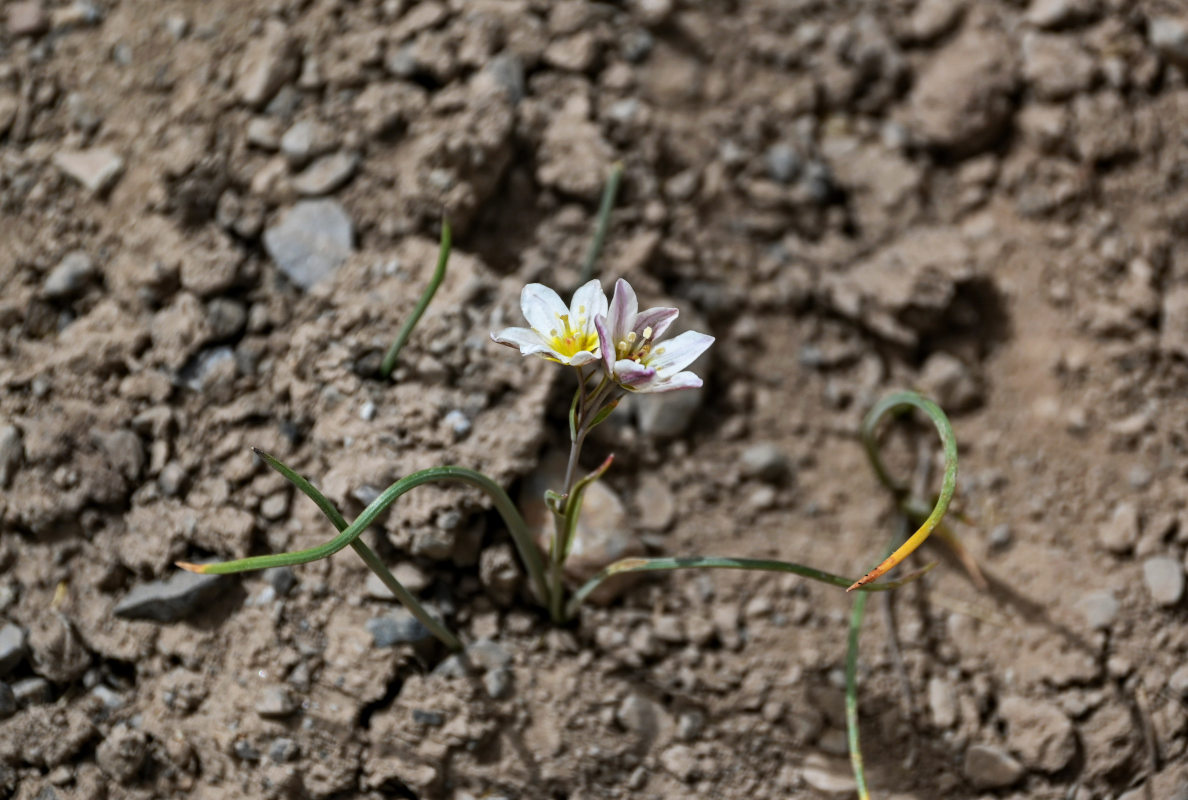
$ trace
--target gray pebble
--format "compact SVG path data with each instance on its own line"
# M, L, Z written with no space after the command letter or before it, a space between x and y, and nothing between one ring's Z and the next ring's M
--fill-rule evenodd
M236 337L244 331L247 321L247 309L241 301L220 297L212 300L207 306L207 321L210 328L212 340L219 341L227 340Z
M295 166L303 166L314 158L333 150L337 143L333 131L323 124L308 120L302 120L293 124L281 137L278 144L281 151L288 161Z
M23 439L20 429L13 425L2 425L0 429L0 489L8 486L19 468L24 457Z
M162 468L157 478L158 486L164 496L169 497L174 497L180 494L184 486L187 476L186 470L179 462L171 461Z
M161 622L173 622L186 617L200 610L221 593L225 583L224 575L204 575L178 570L167 579L139 585L127 593L114 610L116 616L129 619L143 619Z
M469 433L472 427L472 423L463 411L455 409L448 412L443 418L443 422L453 433L456 439L462 439Z
M353 177L360 163L360 157L356 153L339 152L318 158L293 179L293 187L301 196L316 197L329 194L346 185Z
M407 610L400 608L387 615L370 619L365 623L365 627L372 636L376 647L390 647L400 644L411 644L423 641L431 636L429 630Z
M255 711L263 719L277 719L289 716L297 709L298 704L284 686L269 686L262 691L255 705Z
M244 739L237 739L233 746L233 751L236 756L242 760L252 762L260 760L261 754L251 743Z
M124 160L112 150L100 147L88 150L60 151L55 153L52 160L56 168L65 175L81 184L95 195L102 195L112 187L124 171Z
M988 539L991 547L997 549L1004 549L1009 546L1012 540L1012 532L1009 523L1000 523L990 530Z
M792 470L791 458L777 445L769 442L761 442L748 447L743 452L740 458L740 468L744 477L750 478L754 477L769 483L778 484L785 482L791 474Z
M1098 630L1108 629L1116 619L1121 606L1111 590L1097 590L1084 595L1078 605L1086 620L1089 627Z
M190 390L201 393L220 384L224 381L234 377L237 371L234 351L229 346L219 346L204 350L179 373L179 380Z
M169 14L164 21L164 27L173 39L179 41L187 35L189 31L189 21L183 14Z
M297 743L292 739L285 737L279 737L271 743L269 750L269 758L275 763L288 763L296 760L300 754L300 749Z
M49 701L51 697L51 687L49 682L41 677L35 676L15 681L10 685L16 700L18 707L41 704Z
M18 708L16 697L11 686L0 680L0 720L6 719L14 714Z
M0 628L0 677L5 676L15 668L25 656L27 649L27 639L25 630L15 624L9 623Z
M445 715L441 711L414 708L412 712L412 716L415 723L428 727L439 727L443 725L445 721Z
M1123 554L1132 550L1139 538L1141 533L1139 516L1137 508L1130 502L1120 502L1114 508L1110 520L1101 527L1098 532L1098 538L1103 547L1109 551L1118 554Z
M655 41L651 33L641 28L628 31L624 35L621 41L621 51L627 62L638 63L646 59L654 47Z
M1167 686L1174 696L1182 699L1188 697L1188 664L1184 664L1176 669L1167 680Z
M977 744L968 747L965 752L963 771L975 788L983 790L1007 787L1019 781L1023 776L1025 769L1019 762L1003 749L999 747Z
M352 251L354 234L352 222L343 206L334 199L300 201L281 216L279 220L265 230L263 237L265 248L280 270L294 283L307 290L332 273L348 258Z
M511 655L503 646L489 639L483 638L477 640L466 647L465 653L467 658L474 666L484 670L492 670L510 665L512 659Z
M92 280L95 274L94 262L86 252L77 250L68 253L56 267L48 275L43 285L43 291L46 297L55 300L68 299L82 292Z
M676 727L676 734L679 739L683 741L691 741L697 738L705 728L705 717L702 712L695 710L682 712L677 718Z
M123 707L126 703L123 696L111 688L104 684L98 684L91 690L91 694L102 702L105 710L109 713L117 710Z
M498 667L485 673L483 677L483 682L489 696L494 699L504 699L510 694L511 688L512 676L510 670L505 667Z
M1177 604L1183 596L1185 580L1183 567L1177 559L1159 556L1147 559L1143 565L1143 573L1146 586L1153 600L1160 606L1172 606Z
M765 157L765 162L768 174L773 180L783 184L789 184L799 175L802 165L802 160L798 152L791 145L784 143L778 143L767 150Z
M645 736L656 730L658 723L658 713L654 702L638 693L632 692L625 697L616 709L615 718L619 725L627 731Z
M1178 65L1188 65L1188 20L1175 17L1154 17L1148 20L1148 38L1151 44L1160 56Z
M359 417L364 421L373 421L377 413L377 405L372 401L368 400L363 403L359 411Z

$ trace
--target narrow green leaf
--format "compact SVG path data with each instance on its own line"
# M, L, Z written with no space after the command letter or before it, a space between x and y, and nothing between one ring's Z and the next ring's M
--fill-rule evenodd
M386 354L381 366L381 375L385 378L391 377L397 358L445 277L448 262L452 246L452 236L449 222L444 219L442 223L439 253L434 274L410 316L402 327Z

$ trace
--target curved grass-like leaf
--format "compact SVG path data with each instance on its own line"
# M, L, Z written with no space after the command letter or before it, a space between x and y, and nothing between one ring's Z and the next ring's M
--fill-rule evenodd
M956 438L948 418L936 403L915 392L898 392L888 396L875 405L863 420L861 431L862 442L872 466L880 482L899 497L903 496L905 488L891 477L882 460L876 436L877 426L884 416L916 408L921 410L930 418L937 430L942 443L945 465L941 491L932 511L912 536L876 567L850 586L847 591L863 587L875 580L900 563L926 540L945 515L955 490L957 471L957 449Z
M567 617L573 617L583 600L587 597L605 580L615 575L637 572L664 571L680 569L731 569L773 571L795 574L816 581L843 588L851 585L852 579L791 562L763 559L719 557L660 557L656 558L627 558L613 563L591 578L573 594L567 607ZM863 585L860 590L864 592L893 590L917 579L935 567L934 562L900 579L884 583Z
M410 316L404 324L387 352L381 365L381 374L385 379L390 376L394 368L397 358L439 287L445 276L452 245L452 234L448 221L443 220L442 224L439 254L434 274Z

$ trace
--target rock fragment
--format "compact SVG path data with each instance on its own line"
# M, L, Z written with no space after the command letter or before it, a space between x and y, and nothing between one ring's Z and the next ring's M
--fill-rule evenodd
M295 78L300 68L299 52L296 41L283 24L273 20L267 26L263 35L251 40L240 61L236 82L236 90L243 103L253 108L261 107L273 98L281 87Z
M0 677L6 676L19 664L26 654L26 635L25 630L13 623L9 623L0 628Z
M50 19L42 3L35 0L26 0L9 3L7 7L7 29L10 35L19 37L24 36L35 36L44 33L49 29Z
M129 619L142 619L166 623L176 621L196 613L216 598L221 592L225 583L224 575L203 575L179 570L165 580L151 582L134 587L117 605L114 610L116 616Z
M111 189L124 171L124 160L111 149L104 147L97 147L85 150L62 150L55 153L52 160L56 168L65 175L83 186L95 195L102 195Z
M354 232L351 220L343 206L334 199L300 201L281 216L280 220L267 228L263 236L265 248L278 267L293 283L307 290L332 273L348 258L352 251Z
M82 292L95 276L94 262L86 252L76 250L67 254L47 276L42 288L46 297L53 300L63 300L68 299Z
M24 450L22 433L14 424L0 426L0 488L7 488L20 466L24 458Z
M1058 772L1070 763L1076 752L1076 737L1073 724L1062 710L1051 702L1011 695L999 704L999 712L1007 726L1007 743L1011 750L1019 754L1027 767L1048 773Z
M1177 605L1183 596L1185 582L1184 569L1177 559L1161 556L1148 558L1143 564L1144 581L1149 594L1156 604L1167 607Z
M293 179L293 186L300 195L314 197L329 194L346 185L354 175L360 161L358 154L346 152L338 152L317 159Z
M1152 46L1161 57L1181 67L1188 66L1188 19L1177 17L1156 16L1148 20L1147 36Z
M1098 630L1107 630L1116 619L1120 608L1119 602L1111 590L1097 590L1084 595L1078 605L1089 627Z
M1002 34L990 31L974 29L963 34L945 47L926 65L913 90L909 106L910 126L924 143L961 155L970 155L991 146L1007 128L1013 111L1013 94L1016 83L1015 65L1009 44Z
M977 790L988 790L1008 787L1016 783L1023 777L1025 770L1022 764L1000 747L978 744L967 747L964 757L963 772Z
M1099 528L1098 535L1098 540L1105 549L1116 554L1124 554L1130 552L1138 541L1141 533L1139 516L1137 508L1131 503L1124 501L1118 503L1114 508L1110 520Z
M113 728L96 749L96 762L102 771L120 784L129 784L134 780L146 758L148 742L145 734L121 722Z

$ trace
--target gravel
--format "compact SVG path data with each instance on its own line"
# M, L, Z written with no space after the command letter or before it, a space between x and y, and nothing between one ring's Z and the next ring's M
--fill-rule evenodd
M334 199L300 201L281 216L279 221L268 227L262 236L267 252L283 273L299 287L308 290L335 271L350 255L353 249L354 230L351 220L343 206Z
M48 275L43 285L43 291L46 297L53 300L63 300L68 299L82 292L90 283L96 274L92 258L84 251L76 251L69 252Z
M1179 603L1183 596L1185 581L1184 570L1179 560L1168 557L1158 556L1147 559L1143 564L1143 575L1146 588L1154 602L1162 606L1173 606Z
M1000 747L980 744L973 744L966 749L963 764L963 772L976 789L985 790L1004 788L1015 784L1023 777L1025 770L1021 763Z
M174 622L195 614L221 594L226 583L225 576L213 575L202 575L177 569L168 579L137 585L123 597L113 610L116 616L128 619L142 619L165 623Z

